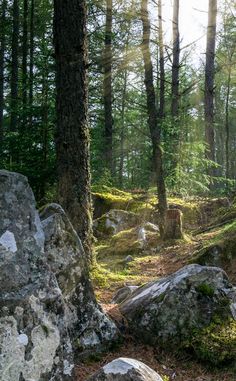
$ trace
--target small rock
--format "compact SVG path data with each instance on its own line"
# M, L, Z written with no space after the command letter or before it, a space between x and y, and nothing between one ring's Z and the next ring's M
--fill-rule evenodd
M163 381L161 377L156 372L140 361L129 358L119 358L114 360L106 365L86 381Z

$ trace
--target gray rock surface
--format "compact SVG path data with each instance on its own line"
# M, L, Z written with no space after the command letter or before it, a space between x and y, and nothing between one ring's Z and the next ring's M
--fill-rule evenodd
M129 229L133 227L137 226L140 221L140 216L132 212L121 210L112 209L110 211L94 221L94 232L95 236L99 237L113 235L123 230Z
M112 303L115 304L119 304L126 300L127 298L131 296L134 291L138 289L138 286L126 286L124 287L123 287L116 292L112 299Z
M153 370L142 362L129 358L119 358L114 360L106 365L91 377L87 381L162 381L162 378Z
M59 213L54 211L54 218L48 208L45 217L48 221L44 223L46 239L38 213L36 209L34 196L26 178L21 175L0 170L0 326L0 381L65 381L73 379L74 357L73 351L75 347L83 351L89 347L97 347L110 341L116 334L116 329L114 325L100 309L95 300L92 288L88 279L88 273L82 246L70 223L61 208L58 206ZM64 279L66 274L71 279Z
M30 380L41 381L70 379L73 363L70 339L68 335L64 318L64 302L56 278L47 265L44 254L44 235L39 217L35 207L35 200L26 178L19 174L0 171L0 212L1 216L0 223L0 368L1 380L8 381Z
M109 319L96 302L92 286L89 279L88 268L85 259L85 254L80 240L78 236L61 206L54 204L50 204L45 208L41 214L42 223L45 234L45 253L51 269L55 274L60 288L66 303L65 307L67 324L71 334L73 348L83 351L98 349L103 346L107 346L117 335L117 329L113 322Z
M157 343L179 343L193 333L193 331L208 326L212 320L214 316L224 319L228 317L236 319L236 294L234 288L229 282L227 275L222 269L214 267L208 267L197 265L189 265L169 276L158 281L153 282L137 289L133 294L120 305L121 312L127 319L131 330L137 337L146 342L154 345Z

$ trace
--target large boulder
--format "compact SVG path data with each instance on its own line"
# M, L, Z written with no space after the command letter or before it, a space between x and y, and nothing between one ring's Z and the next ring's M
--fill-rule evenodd
M34 197L26 178L19 174L0 171L0 212L1 216L0 223L0 369L1 379L5 381L33 380L37 381L60 380L66 380L70 378L73 367L73 362L70 338L67 332L64 316L64 302L56 278L47 265L44 253L44 235L38 214L36 210Z
M119 358L114 360L106 365L91 377L87 381L162 381L162 378L153 370L141 362L130 358Z
M122 210L117 210L113 209L108 212L101 217L95 220L93 225L94 227L94 233L96 237L104 237L116 234L121 231L132 228L138 225L140 221L140 217L135 213Z
M82 246L69 221L59 206L60 216L54 211L55 217L48 215L44 224L46 239L38 213L36 209L34 196L26 178L21 175L0 170L0 332L0 368L1 380L8 381L65 381L73 379L74 357L73 351L79 348L81 352L89 347L98 348L116 335L116 329L114 325L101 310L96 303L91 285L88 279L88 272Z
M138 289L138 286L133 286L127 285L117 290L112 299L112 303L115 304L119 304L121 303L129 297L131 296L134 291Z
M139 288L127 299L120 306L121 313L127 318L130 327L134 334L142 340L153 345L158 344L164 344L168 343L168 347L176 343L180 343L187 339L195 332L209 326L214 319L219 319L222 321L229 319L236 319L236 293L233 287L229 282L227 275L222 269L214 267L206 267L198 265L190 265L183 268L175 273L160 280L151 283Z
M45 253L51 269L55 274L60 288L66 303L65 307L67 324L72 340L72 347L78 352L82 352L101 348L106 346L116 338L117 334L117 329L115 325L106 315L97 303L89 277L88 268L84 251L80 240L63 209L58 204L49 204L41 213L42 224L45 234Z

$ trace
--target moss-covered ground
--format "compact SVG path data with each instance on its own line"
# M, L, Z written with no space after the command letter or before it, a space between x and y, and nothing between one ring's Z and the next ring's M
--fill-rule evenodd
M145 242L140 241L138 233L141 225L120 232L112 236L99 239L95 245L96 260L91 271L91 275L97 297L109 314L119 320L119 316L116 306L109 304L115 291L125 285L141 285L145 283L172 273L187 264L194 262L204 263L204 256L209 248L216 246L221 248L222 266L227 272L232 282L236 285L236 218L236 205L228 206L224 198L212 200L207 199L187 200L176 198L169 198L170 205L181 209L184 217L184 228L185 234L183 240L163 242L157 232L146 231ZM214 322L204 331L198 334L189 344L189 355L185 352L171 354L158 348L151 348L134 342L132 337L126 337L124 345L113 353L108 354L95 363L81 365L79 370L84 376L81 381L103 364L119 356L126 356L138 359L146 363L161 374L165 380L188 381L236 381L236 365L230 361L236 358L236 322ZM105 200L107 211L113 208L137 212L141 217L140 221L150 221L155 223L155 210L157 203L156 196L152 191L135 194L105 187L104 189L94 189L94 197ZM127 256L132 257L132 261L127 261ZM206 286L202 292L209 292ZM202 364L194 358L202 359ZM201 232L204 227L208 230Z

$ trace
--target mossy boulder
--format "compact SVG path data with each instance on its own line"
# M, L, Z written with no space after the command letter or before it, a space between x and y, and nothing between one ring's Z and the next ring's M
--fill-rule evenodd
M208 327L217 319L224 321L228 319L236 320L236 293L233 287L230 283L226 274L222 269L214 267L208 267L197 265L189 265L167 277L139 288L127 299L120 306L120 310L127 320L131 331L141 340L152 345L161 345L165 348L175 348L176 346L185 348L189 339L195 337L195 332L203 332Z
M236 365L236 321L232 319L227 319L223 321L215 319L209 326L199 331L194 332L190 340L186 344L186 349L190 350L201 360L209 365L210 364L214 366L222 366L232 364Z
M191 263L197 263L203 265L219 266L227 270L229 265L231 265L232 261L236 259L236 222L232 222L223 226L219 228L214 232L211 232L212 236L206 245L205 245L195 253L191 260Z
M93 225L94 229L94 234L97 238L101 238L114 235L123 230L127 230L127 229L135 227L140 221L140 216L136 213L113 209L101 217L95 220Z

